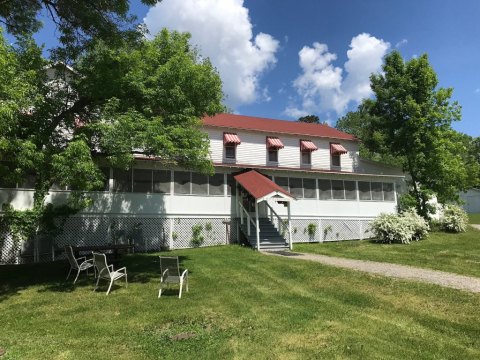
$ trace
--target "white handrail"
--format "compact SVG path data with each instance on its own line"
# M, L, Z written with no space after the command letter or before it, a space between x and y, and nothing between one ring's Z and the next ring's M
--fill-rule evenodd
M292 243L290 229L290 224L284 224L283 220L281 218L270 205L267 201L266 204L267 206L270 210L270 217L273 224L272 213L276 217L278 222L278 226L277 228L280 234L283 238L283 228L285 228L285 232L288 233L290 250Z
M256 228L256 224L255 223L251 217L249 213L245 208L239 201L238 204L240 209L241 221L242 226L243 224L243 213L245 213L247 220L247 233L249 237L251 234L250 224L252 224L254 228Z

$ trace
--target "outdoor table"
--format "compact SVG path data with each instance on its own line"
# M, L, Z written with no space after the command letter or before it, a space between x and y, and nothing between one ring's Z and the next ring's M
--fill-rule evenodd
M90 252L92 251L97 252L101 252L112 251L115 259L118 259L119 251L126 250L133 253L134 251L134 244L113 244L109 245L106 245L101 245L73 246L72 248L75 255L77 258L80 254L80 252Z

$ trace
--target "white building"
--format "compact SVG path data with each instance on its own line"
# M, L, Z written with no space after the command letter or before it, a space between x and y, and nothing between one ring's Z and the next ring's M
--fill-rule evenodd
M404 176L400 170L359 158L358 141L352 136L325 125L310 124L227 114L204 118L204 130L209 134L211 158L215 168L215 175L208 176L182 169L165 169L158 160L138 157L132 170L103 169L108 178L104 191L91 193L95 205L68 219L62 235L46 244L39 244L35 250L38 257L42 254L51 254L52 247L59 248L66 244L89 245L134 240L138 250L157 250L161 247L173 249L191 247L194 228L202 228L196 245L207 246L249 240L254 248L287 247L296 242L349 240L368 237L368 222L382 212L396 212L397 194L404 186ZM33 202L33 190L27 183L14 189L0 188L0 203L10 203L18 209L29 208ZM51 190L48 201L58 202L65 198L69 191L57 188ZM0 260L15 253L13 247L7 248L5 240ZM33 251L33 245L24 245L24 254Z

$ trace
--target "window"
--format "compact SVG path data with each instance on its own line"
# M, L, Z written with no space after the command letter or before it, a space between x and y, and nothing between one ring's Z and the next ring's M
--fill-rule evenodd
M224 133L223 135L224 151L224 159L230 161L230 162L236 160L236 146L240 144L241 143L240 139L238 135L234 133Z
M289 191L294 197L301 198L303 197L303 189L302 178L289 178L289 181L290 191Z
M341 167L341 165L340 154L331 154L331 165L335 167Z
M114 169L113 172L114 183L113 186L113 191L120 192L131 192L132 190L132 171L128 170Z
M98 190L103 191L109 191L110 170L110 168L106 167L105 167L99 167L100 171L101 171L104 178L103 181L103 187L100 189Z
M267 136L266 139L266 146L267 150L268 162L273 163L278 163L278 153L279 149L283 149L285 147L284 146L281 140L277 137L273 137Z
M170 192L171 175L171 171L169 170L154 170L153 173L153 192L156 193L165 193L169 194Z
M191 178L191 182L192 184L191 188L192 192L190 193L197 195L208 195L208 177L209 176L198 173L192 173Z
M308 179L304 178L303 181L304 194L304 198L315 199L316 199L317 195L316 194L316 180L314 179Z
M395 201L394 187L393 183L383 183L383 187L384 201Z
M212 195L224 195L224 174L216 174L214 175L209 177L209 194Z
M359 192L359 196L360 200L372 200L370 185L370 182L366 182L360 181L358 183Z
M191 181L190 178L190 172L176 171L174 173L174 193L177 194L190 194Z
M372 200L381 201L383 200L383 194L382 187L382 183L378 182L372 182L371 184Z
M319 179L318 181L319 187L319 196L320 200L328 200L332 199L331 184L330 180L323 179Z
M301 154L301 164L304 165L311 165L311 151L302 151Z
M144 169L133 169L133 192L145 193L149 193L152 192L152 170Z
M283 188L288 191L290 191L289 186L289 178L287 177L277 177L276 175L275 179L275 183Z
M268 152L268 161L274 163L278 163L278 149L269 149Z
M235 160L236 158L236 145L225 145L225 157L226 159Z
M231 174L227 174L227 193L228 195L232 195L232 191L236 190L235 189L235 180Z
M357 195L356 182L354 181L344 181L345 195L346 200L357 200Z
M331 166L336 168L341 167L341 155L343 154L347 154L348 152L341 144L335 143L330 143Z
M341 200L345 199L344 189L343 182L342 180L333 180L331 181L332 187L333 199L337 199Z

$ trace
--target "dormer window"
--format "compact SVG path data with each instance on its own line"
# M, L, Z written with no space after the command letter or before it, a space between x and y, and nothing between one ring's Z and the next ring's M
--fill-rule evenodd
M330 143L331 164L331 167L340 168L341 166L341 155L349 152L340 144L336 143Z
M280 139L277 137L267 137L266 140L268 162L277 164L278 162L278 150L284 148L284 146Z
M236 148L241 142L241 141L237 134L233 133L224 133L223 135L224 147L224 159L227 161L232 162L236 161Z
M306 166L311 166L311 153L314 151L318 150L317 146L311 141L309 140L300 140L301 163L301 165Z

